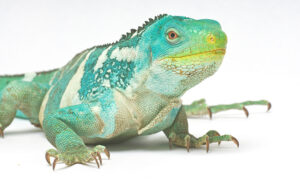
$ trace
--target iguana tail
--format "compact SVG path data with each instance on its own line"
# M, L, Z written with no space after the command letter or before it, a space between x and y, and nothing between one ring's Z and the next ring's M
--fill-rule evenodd
M15 81L29 81L36 82L42 84L49 85L50 82L53 78L58 69L54 69L54 70L47 71L34 73L21 74L17 75L8 75L0 76L0 95L1 97L1 92L10 82ZM28 119L21 111L17 111L16 117L21 118Z

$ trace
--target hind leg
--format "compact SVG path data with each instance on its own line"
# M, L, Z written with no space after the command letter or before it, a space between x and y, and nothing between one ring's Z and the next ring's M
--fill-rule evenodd
M29 119L32 124L36 126L40 126L38 118L39 109L43 99L48 89L48 87L35 82L17 81L13 81L2 90L0 98L0 135L4 136L3 135L3 130L10 125L14 118L16 114L17 110L22 111Z

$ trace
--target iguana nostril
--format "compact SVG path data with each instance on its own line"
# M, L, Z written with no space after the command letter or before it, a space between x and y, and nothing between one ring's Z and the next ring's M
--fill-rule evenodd
M207 37L207 39L206 39L208 43L213 44L216 42L216 38L213 34L209 34Z

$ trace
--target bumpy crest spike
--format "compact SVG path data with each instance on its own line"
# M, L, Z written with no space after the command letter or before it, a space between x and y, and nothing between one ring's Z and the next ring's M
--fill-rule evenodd
M136 31L136 29L131 29L130 32L123 35L122 36L120 40L118 41L127 40L132 37L132 36L135 32L139 32L138 33L144 30L144 29L152 24L158 20L168 15L166 14L161 14L159 15L154 17L154 20L153 18L149 18L149 20L144 22L144 24L143 25L138 27Z
M131 32L130 33L132 34L136 32L136 29L131 29Z

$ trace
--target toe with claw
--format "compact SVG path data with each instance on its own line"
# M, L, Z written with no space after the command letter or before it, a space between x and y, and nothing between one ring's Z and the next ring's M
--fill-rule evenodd
M214 131L210 131L207 133L212 134L214 132L216 132L215 135L210 135L209 139L209 143L216 143L217 141L218 145L220 145L221 141L231 141L235 143L238 148L239 146L239 141L234 137L230 135L220 135L218 132Z

